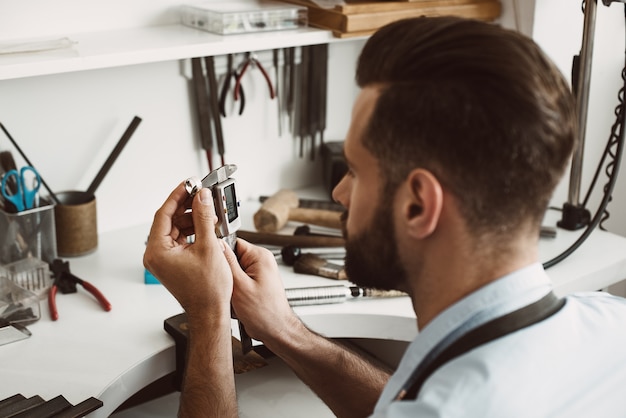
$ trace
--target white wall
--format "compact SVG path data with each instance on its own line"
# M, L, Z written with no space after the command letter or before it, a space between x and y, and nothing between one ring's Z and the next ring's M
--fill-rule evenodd
M134 116L139 115L143 121L96 192L99 232L150 222L156 209L175 185L191 175L204 176L209 169L199 142L188 73L188 62L171 61L158 63L20 79L0 81L0 119L54 191L86 189ZM280 187L302 187L321 180L321 159L299 158L297 143L288 135L278 136L276 103L267 99L267 88L257 70L243 80L247 102L243 116L234 114L223 119L226 147L226 162L238 165L237 177L241 199L274 193ZM53 2L0 0L0 41L20 37L40 37L159 23L171 23L177 20L175 1L84 1L60 0ZM331 45L330 52L328 117L327 140L342 139L349 123L351 104L356 94L353 78L355 60L362 41ZM13 150L10 143L0 132L0 150Z
M583 178L580 198L584 198L615 119L614 110L618 103L617 94L622 85L621 72L624 65L624 4L615 3L608 7L598 1L589 103L585 152L583 166ZM572 57L580 52L583 32L583 15L580 1L564 0L538 0L536 4L533 37L559 66L566 76L570 79ZM619 179L613 194L613 199L608 208L611 215L605 226L611 231L626 236L626 194L624 188L626 172L626 163L622 162ZM553 201L554 205L560 207L567 199L569 187L569 177L558 188ZM598 207L602 188L606 182L606 177L603 173L588 208L594 213Z
M155 25L168 24L177 21L176 7L183 2L174 0L22 0L0 0L0 40L26 38L106 30Z

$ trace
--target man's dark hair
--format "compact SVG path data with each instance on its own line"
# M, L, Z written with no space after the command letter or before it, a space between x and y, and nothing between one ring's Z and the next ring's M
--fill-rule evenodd
M529 218L538 228L554 190L568 162L576 137L575 101L568 85L559 71L534 42L521 34L489 23L452 17L406 19L383 27L368 40L359 59L356 78L359 87L380 86L382 90L363 139L364 146L376 156L386 177L387 186L394 190L415 167L429 169L457 199L468 226L474 233L500 236L523 225L527 227Z

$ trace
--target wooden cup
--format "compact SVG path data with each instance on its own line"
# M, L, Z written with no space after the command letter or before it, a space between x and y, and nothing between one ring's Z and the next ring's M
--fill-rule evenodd
M57 251L59 256L81 256L92 252L97 248L98 242L96 200L94 195L86 192L76 191L68 191L56 194L59 202L55 207L55 225L57 241Z

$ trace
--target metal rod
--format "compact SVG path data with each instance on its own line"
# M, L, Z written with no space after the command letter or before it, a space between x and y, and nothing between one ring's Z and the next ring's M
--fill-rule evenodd
M578 141L573 153L570 175L568 202L575 206L579 206L583 159L586 132L590 82L596 17L596 12L597 0L586 0L582 47L580 56L578 76L576 86L577 110L579 124Z
M192 74L193 86L196 99L196 108L200 135L201 145L206 152L207 162L210 171L213 171L212 150L213 139L211 125L211 118L209 100L207 93L207 89L206 80L203 73L201 58L197 57L191 59L192 69Z
M215 131L215 135L218 152L220 156L221 166L225 165L225 149L223 131L221 123L221 117L219 107L219 96L217 79L215 67L214 56L208 56L204 58L209 86L209 99L210 109L209 113L211 117Z
M290 306L301 306L322 304L341 303L346 301L351 292L348 287L341 285L335 286L313 287L284 289Z
M87 193L93 195L108 172L134 133L142 119L136 115L131 122L107 159L87 189Z

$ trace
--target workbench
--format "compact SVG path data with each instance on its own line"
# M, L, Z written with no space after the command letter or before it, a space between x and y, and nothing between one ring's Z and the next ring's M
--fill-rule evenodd
M89 255L67 259L74 274L98 287L112 304L112 310L106 313L89 293L80 288L78 294L56 295L60 319L51 321L46 301L41 301L41 319L28 327L33 337L0 347L0 400L20 392L26 397L38 395L48 400L61 394L74 405L92 396L104 401L104 406L93 413L93 417L107 417L126 400L142 388L175 371L175 348L173 340L163 329L164 319L182 313L181 307L162 285L145 285L142 258L149 229L147 224L100 234L98 249ZM296 311L305 323L315 331L333 338L365 338L400 341L411 341L417 334L415 317L409 297L376 300L356 299L340 304L297 307ZM602 289L626 278L626 238L597 229L573 255L548 270L559 296L575 291ZM555 239L541 239L540 250L543 262L555 256L577 239L581 232L559 230ZM338 283L329 279L295 274L287 266L280 266L285 287L323 286Z

